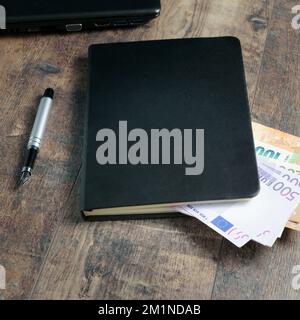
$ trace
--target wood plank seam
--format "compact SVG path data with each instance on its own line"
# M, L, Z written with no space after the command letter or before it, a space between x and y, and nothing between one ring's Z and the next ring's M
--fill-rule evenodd
M76 186L78 182L80 177L80 173L82 168L82 164L81 164L74 182L67 197L64 205L62 209L61 208L62 214L58 222L57 221L57 226L53 236L45 254L39 271L28 297L29 300L31 300L37 284L44 269L48 256L53 244L54 243L60 228L59 227L61 223L64 219L67 214L67 210L68 202L71 196L75 186Z

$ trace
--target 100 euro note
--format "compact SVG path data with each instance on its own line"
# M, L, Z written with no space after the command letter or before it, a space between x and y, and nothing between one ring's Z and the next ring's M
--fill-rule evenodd
M266 158L270 161L274 162L280 167L290 172L300 176L300 138L284 132L271 128L262 125L254 122L252 123L255 142L256 152L258 157ZM287 227L296 230L300 231L300 206L298 206L288 222Z

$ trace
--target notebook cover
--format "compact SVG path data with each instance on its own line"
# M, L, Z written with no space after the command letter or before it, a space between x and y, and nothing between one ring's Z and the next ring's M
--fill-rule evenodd
M89 99L86 122L85 147L81 188L81 210L88 211L95 209L155 204L228 200L249 198L255 196L259 189L258 176L241 48L239 40L233 37L184 39L92 45L89 50ZM205 152L204 157L204 172L200 175L185 175L186 164L178 165L141 165L122 164L112 165L99 165L96 159L96 153L101 143L96 141L97 132L104 128L112 129L118 134L119 121L128 121L128 131L137 128L143 128L151 137L151 129L204 129Z

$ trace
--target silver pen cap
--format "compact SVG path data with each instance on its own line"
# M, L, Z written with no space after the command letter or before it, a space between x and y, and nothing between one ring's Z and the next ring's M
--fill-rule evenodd
M32 129L30 137L28 144L28 149L32 147L39 149L43 138L47 123L47 122L52 105L53 101L54 93L53 89L49 88L47 89L46 89L44 94L40 102L37 113L33 128Z

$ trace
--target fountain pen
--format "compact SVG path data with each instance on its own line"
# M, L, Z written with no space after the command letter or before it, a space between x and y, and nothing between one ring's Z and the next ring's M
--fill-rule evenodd
M40 101L40 102L35 120L30 136L29 141L27 145L27 152L25 161L23 166L21 172L19 183L20 186L25 184L29 179L32 174L33 167L39 151L42 142L46 127L50 111L52 107L54 94L54 90L48 87L45 92Z

